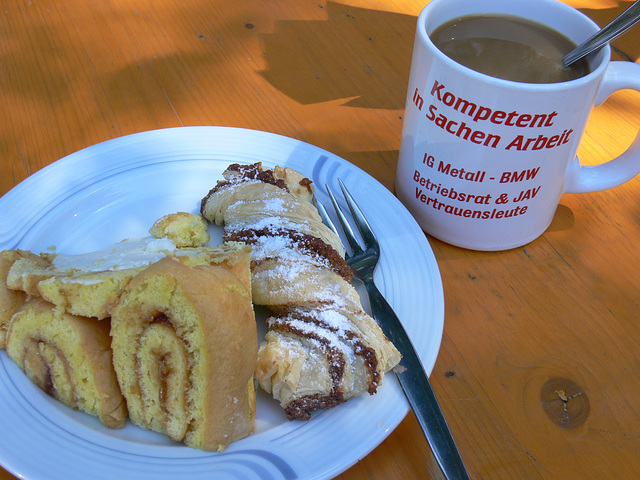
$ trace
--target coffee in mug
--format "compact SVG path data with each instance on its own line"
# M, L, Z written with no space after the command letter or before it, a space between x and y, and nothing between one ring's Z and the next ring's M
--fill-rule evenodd
M558 32L543 25L520 17L505 15L468 15L447 22L437 28L431 33L430 37L435 46L452 59L469 68L487 75L518 82L535 83L549 83L562 82L581 77L590 72L587 59L582 59L567 67L563 63L563 57L575 48L576 44Z
M628 88L640 91L640 65L632 62L611 62L609 46L590 56L588 70L569 80L537 83L499 78L465 66L442 52L431 38L439 29L458 19L476 16L507 18L543 26L564 36L573 44L579 44L600 29L596 24L577 10L556 0L430 0L418 18L396 178L396 194L428 234L457 246L479 250L503 250L527 244L543 233L551 222L562 194L604 190L624 183L640 172L640 134L623 155L597 166L583 166L575 156L591 111L615 91ZM483 69L484 57L473 68ZM539 39L529 44L538 49Z

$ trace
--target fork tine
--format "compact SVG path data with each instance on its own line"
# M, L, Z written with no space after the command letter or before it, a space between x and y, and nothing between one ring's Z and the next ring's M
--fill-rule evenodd
M325 187L329 195L337 215L338 215L338 219L344 231L346 237L353 253L354 254L362 252L362 248L356 238L350 225L329 186L325 184Z
M378 247L378 241L369 223L357 203L340 178L338 178L338 181L348 205L358 229L365 243L365 247Z
M333 222L329 216L323 204L317 200L317 199L314 195L313 200L314 204L318 210L322 220L325 225L327 226L339 237L340 235L338 231Z

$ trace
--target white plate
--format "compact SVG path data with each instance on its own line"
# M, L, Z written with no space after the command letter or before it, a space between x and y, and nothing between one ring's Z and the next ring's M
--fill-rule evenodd
M443 331L444 301L438 266L424 234L406 209L384 186L349 162L309 144L270 133L226 127L185 127L146 132L118 138L78 151L37 172L0 198L0 250L19 247L41 253L51 246L64 253L81 253L104 248L122 239L148 235L149 226L162 215L178 211L198 212L200 200L215 184L228 164L261 162L268 167L279 165L296 169L314 181L320 202L330 204L323 185L327 184L338 192L336 178L340 176L357 200L377 233L383 254L376 275L376 282L405 325L428 373L432 370L439 349ZM394 376L389 374L375 396L363 395L336 408L316 413L310 422L288 421L275 401L262 394L258 398L258 432L229 446L223 453L210 453L192 449L129 424L123 430L109 430L93 417L61 405L33 386L2 350L0 360L0 464L15 475L32 480L116 479L151 478L156 480L243 479L326 479L337 475L368 454L391 433L408 412L408 405ZM214 243L221 235L216 226L211 228Z

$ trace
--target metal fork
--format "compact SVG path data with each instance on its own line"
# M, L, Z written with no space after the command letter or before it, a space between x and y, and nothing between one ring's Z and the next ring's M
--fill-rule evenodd
M360 245L344 213L330 188L325 186L329 195L352 252L346 256L347 263L352 269L356 278L360 279L364 284L368 293L373 316L387 337L392 341L403 357L401 363L404 368L395 370L396 376L419 423L437 461L446 479L451 480L465 480L469 477L459 452L420 360L408 336L396 314L375 285L373 277L380 255L380 247L375 235L361 210L340 179L337 179L346 200L351 214L364 242L364 250ZM338 236L340 235L321 202L315 202L324 221Z

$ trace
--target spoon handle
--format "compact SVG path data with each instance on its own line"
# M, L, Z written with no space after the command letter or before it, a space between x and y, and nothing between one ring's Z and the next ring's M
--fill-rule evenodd
M640 19L640 0L636 0L633 4L620 15L605 27L585 41L563 58L564 65L568 66L587 55L595 51L624 33L636 24Z

